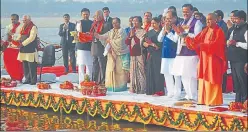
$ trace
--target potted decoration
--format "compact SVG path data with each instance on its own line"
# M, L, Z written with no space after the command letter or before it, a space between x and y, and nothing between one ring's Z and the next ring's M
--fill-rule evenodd
M244 113L248 113L248 107L247 109L248 105L247 107L248 103L248 100L247 100L243 103L243 107L242 112Z
M42 90L46 89L50 89L51 87L49 84L45 83L41 83L43 82L37 84L37 86L38 89L44 89Z
M1 88L9 88L16 87L17 86L17 82L13 81L12 82L10 78L1 78L0 82Z
M99 85L96 83L92 81L90 81L90 79L88 75L85 75L84 79L85 77L84 82L83 80L80 84L81 90L82 88L82 93L83 95L96 96L106 96L107 88L103 85Z
M231 111L234 111L241 112L241 111L243 108L243 104L240 102L232 102L229 104L229 108L227 108Z
M107 88L103 85L99 85L98 88L98 96L106 96Z
M82 94L85 95L91 95L92 93L93 87L97 85L95 82L90 81L90 79L89 75L85 74L84 79L85 80L80 83L80 86L82 90Z
M74 86L70 81L66 81L64 82L61 84L60 85L61 90L62 89L73 90Z

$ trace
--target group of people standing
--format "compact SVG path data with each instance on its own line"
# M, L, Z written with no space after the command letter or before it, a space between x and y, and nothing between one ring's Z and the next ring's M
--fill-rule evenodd
M82 81L84 76L83 66L86 66L86 74L90 75L93 81L104 84L108 89L116 92L126 90L129 77L130 77L130 86L129 91L132 93L152 95L165 95L164 85L166 81L167 97L179 100L185 100L198 101L199 104L212 105L220 105L223 103L222 90L222 86L227 70L227 61L230 60L232 66L233 78L238 80L234 81L234 85L239 85L236 89L236 101L244 102L247 97L247 93L243 87L247 87L247 76L244 72L243 68L248 59L243 55L247 53L247 47L242 43L246 42L245 35L247 31L246 22L246 13L243 11L235 11L233 16L236 20L231 23L233 26L228 29L230 22L223 22L224 14L220 9L207 15L206 17L190 4L184 4L182 7L183 18L178 17L176 9L174 6L165 9L163 15L159 17L152 17L152 12L145 12L144 17L136 16L130 17L129 22L129 27L122 29L120 26L120 18L112 18L109 22L109 9L106 7L96 12L94 16L94 21L89 20L89 10L85 8L82 11L83 20L80 21L81 26L76 26L77 31L86 33L91 32L94 28L94 37L93 42L83 44L77 42L77 60L79 67L79 80ZM241 24L243 28L240 39L232 38ZM236 54L235 62L227 58L227 54ZM181 99L181 93L182 85L187 95ZM87 51L78 48L81 46L88 46ZM240 57L235 53L236 49L240 50ZM107 56L104 56L104 52L110 47ZM242 63L236 62L239 58L243 58ZM231 45L235 39L236 45ZM239 66L239 73L235 70ZM89 21L87 25L83 21ZM88 13L85 18L84 12ZM241 71L243 76L240 78Z
M20 83L21 82L24 84L36 85L37 81L37 64L38 60L37 47L37 35L38 31L36 25L31 21L31 17L28 15L24 15L23 17L23 21L22 25L19 21L19 17L16 13L11 15L11 22L13 23L7 26L5 31L3 40L1 42L1 49L4 48L3 55L4 65L8 73L10 74L12 81L16 81ZM23 82L22 81L24 75L25 77L25 81Z
M65 72L69 72L68 61L68 52L74 52L74 53L70 53L71 62L73 67L73 71L76 72L76 63L78 66L79 82L84 81L85 74L89 75L92 81L94 81L100 84L104 84L108 89L116 92L121 91L127 90L127 86L130 64L130 55L128 46L125 43L126 34L125 30L120 27L121 22L119 18L113 18L109 17L110 11L108 7L104 7L103 9L95 12L93 21L89 19L90 14L90 10L84 7L81 11L82 19L75 24L69 22L70 15L66 14L64 16L65 23L60 25L60 29L59 34L61 37L61 43L63 51L64 62L65 66ZM77 31L77 37L81 37L79 33L92 33L94 36L93 40L89 41L77 41L76 44L73 44L74 37L70 35L70 31ZM104 53L106 45L111 45L111 49L107 55L108 56L104 56L103 52ZM70 29L65 26L71 24L73 28ZM77 56L75 59L75 47L77 48L76 55ZM67 46L71 46L71 48L67 48ZM70 40L67 38L71 37ZM72 51L69 50L72 49Z
M129 91L132 93L162 96L166 93L164 87L166 81L167 97L177 100L185 100L198 101L198 104L211 105L220 105L223 103L222 90L223 81L225 81L228 59L231 65L237 102L244 102L247 98L247 75L244 70L244 67L247 62L247 30L246 13L241 10L236 10L231 13L231 20L226 23L223 21L224 15L220 9L210 13L205 17L190 4L184 4L182 7L183 18L177 17L176 7L172 6L164 10L163 14L159 17L152 17L152 12L145 12L144 17L136 16L130 17L129 22L129 27L124 29L120 27L121 21L118 17L112 18L109 16L110 12L109 8L105 7L101 10L95 12L93 21L89 19L90 14L90 10L86 8L81 9L82 19L75 24L70 22L70 17L68 13L63 16L65 23L61 24L59 32L63 54L65 72L69 73L68 58L69 54L73 72L76 72L76 63L78 66L79 82L83 81L85 74L89 75L92 81L103 84L111 91L118 92L127 90L127 83L130 78L130 86ZM29 62L22 65L25 67L29 67L33 73L32 69L34 62L36 62L36 51L31 46L30 50L20 50L18 59L24 62ZM37 30L32 24L27 27L27 31L22 33L29 35L28 39L22 42L20 47L24 47L29 43L35 41ZM91 41L77 41L75 45L72 41L81 36L80 33L88 34L92 34L93 38ZM26 75L28 80L24 81L33 83L33 74ZM181 93L182 85L187 95L181 99ZM76 38L70 35L71 30L77 32ZM28 70L24 68L24 73Z

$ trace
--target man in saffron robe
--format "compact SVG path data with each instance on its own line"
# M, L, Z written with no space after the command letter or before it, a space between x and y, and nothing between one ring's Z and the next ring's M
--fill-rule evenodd
M194 38L186 37L185 40L186 43L188 48L191 49L195 50L199 57L198 70L199 87L198 96L198 104L210 105L212 106L221 105L223 104L222 87L222 81L223 75L226 71L226 67L225 46L225 35L222 29L217 24L217 17L214 13L210 13L207 17L207 28L206 28L199 34Z
M5 36L3 39L5 47L6 45L7 47L3 53L3 57L5 68L8 73L13 81L21 82L24 75L23 74L22 62L20 62L17 58L19 51L19 50L18 46L13 43L12 42L17 39L17 38L20 33L21 27L22 27L19 21L19 16L16 14L12 14L11 16L11 20L12 24L11 24L6 27Z

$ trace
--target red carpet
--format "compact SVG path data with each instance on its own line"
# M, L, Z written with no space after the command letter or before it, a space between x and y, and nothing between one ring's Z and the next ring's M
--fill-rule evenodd
M43 73L52 73L56 74L57 78L58 77L62 75L65 75L65 70L64 66L55 66L51 67L43 67L42 72ZM41 74L40 73L40 67L38 67L37 70L37 75ZM69 71L70 72L72 72L72 68L70 66ZM77 66L77 70L78 72L78 68Z

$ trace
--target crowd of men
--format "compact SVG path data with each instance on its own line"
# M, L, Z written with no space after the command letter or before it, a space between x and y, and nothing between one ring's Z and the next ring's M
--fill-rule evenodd
M129 27L120 27L121 21L118 17L113 18L109 16L110 12L109 8L105 7L101 10L96 11L94 15L94 20L90 20L90 10L86 8L81 9L82 19L74 23L70 22L70 14L63 15L64 23L60 25L59 32L61 39L61 44L65 69L65 73L69 73L69 67L68 60L71 60L72 71L76 73L76 65L78 65L79 82L84 80L85 74L89 75L92 81L102 84L116 92L127 90L127 83L130 78L130 86L129 91L132 93L162 96L166 94L168 98L173 98L177 100L187 100L196 101L200 104L209 105L219 105L223 104L223 98L222 93L225 92L227 74L228 60L230 63L231 73L234 84L234 91L236 94L235 102L242 102L247 101L247 30L246 13L241 10L235 10L230 13L230 18L226 23L224 20L224 15L223 11L219 10L209 13L206 17L190 4L184 4L182 7L183 18L178 17L176 9L173 5L163 11L163 13L157 17L152 17L152 12L144 12L143 21L141 16L132 16L129 20ZM38 59L37 50L37 28L28 15L23 15L23 24L20 24L18 14L12 14L11 19L12 23L6 29L6 37L0 46L8 46L4 51L4 60L7 70L13 81L22 81L23 73L25 77L23 84L28 84L35 85L37 81L37 75L36 71ZM81 41L76 41L86 37L81 34L92 34L92 39ZM182 85L187 95L181 99L181 93ZM71 31L77 31L76 37L71 35ZM166 82L166 93L164 87L164 82ZM18 64L19 69L15 68Z

